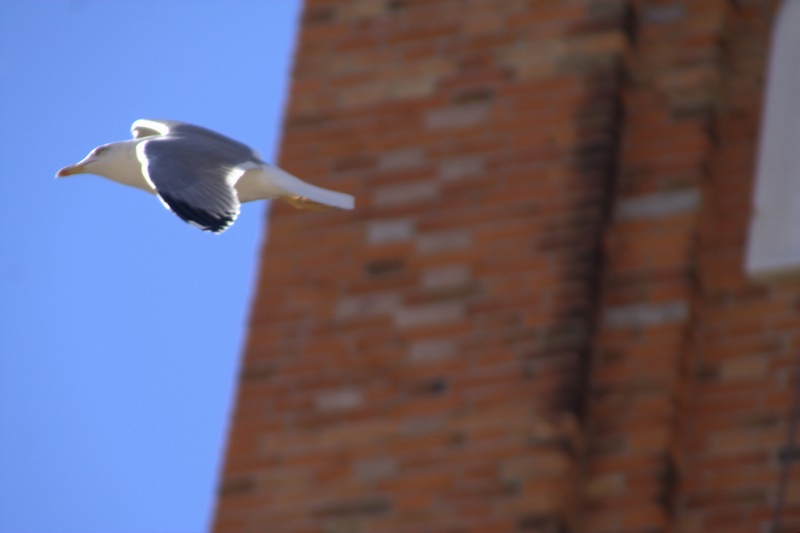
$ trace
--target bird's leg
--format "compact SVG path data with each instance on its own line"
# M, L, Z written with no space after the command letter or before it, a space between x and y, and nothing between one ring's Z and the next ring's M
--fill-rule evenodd
M314 201L302 196L283 196L282 199L298 209L322 211L327 210L338 210L339 208Z

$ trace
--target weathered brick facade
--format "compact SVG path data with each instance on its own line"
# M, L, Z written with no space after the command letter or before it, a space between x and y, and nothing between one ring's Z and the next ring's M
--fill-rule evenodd
M301 212L274 205L253 307L214 524L216 532L357 533L654 532L765 532L772 514L791 398L793 365L800 351L800 282L761 286L746 279L742 270L768 44L777 1L758 0L306 0L281 151L281 166L300 176L358 197L354 212ZM790 484L785 531L800 527L800 484Z

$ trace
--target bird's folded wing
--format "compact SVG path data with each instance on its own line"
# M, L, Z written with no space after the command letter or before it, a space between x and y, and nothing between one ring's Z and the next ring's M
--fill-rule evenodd
M155 136L178 136L195 138L224 147L228 153L235 154L239 158L262 162L259 154L247 145L209 129L180 121L153 119L138 119L131 125L131 133L135 139Z
M142 166L144 176L150 181L158 196L167 208L187 222L203 230L221 233L234 222L240 211L240 203L233 186L244 171L238 166L244 162L234 154L229 153L217 143L197 141L199 139L167 136L144 140L137 147L137 156Z

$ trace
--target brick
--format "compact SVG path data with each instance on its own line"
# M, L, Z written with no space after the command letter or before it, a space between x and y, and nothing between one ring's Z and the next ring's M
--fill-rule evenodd
M371 222L367 227L367 242L373 244L380 244L404 241L409 239L415 234L415 226L413 220L408 218L402 218L400 219L382 220Z
M338 12L338 18L345 20L361 20L367 18L374 18L386 12L389 4L388 0L354 0L346 3L343 3Z
M434 253L438 253L469 248L472 244L472 235L466 230L453 230L423 234L417 238L416 249L419 253L425 254Z
M319 516L330 517L335 516L339 517L346 516L363 516L383 513L391 508L391 503L386 497L377 496L372 496L355 499L339 501L322 505L317 510L315 514Z
M345 297L340 299L336 304L334 314L334 318L341 320L346 320L357 318L369 317L379 315L387 315L393 313L401 305L401 299L398 295L389 293L361 295L359 296Z
M322 533L361 533L362 529L358 520L349 516L339 517L327 518L323 520L322 529Z
M587 481L586 486L586 493L589 498L593 500L601 500L617 494L624 494L626 486L625 478L623 474L619 472L612 472L596 476Z
M437 303L410 306L406 306L399 309L394 313L394 321L397 326L403 328L410 328L414 327L435 325L453 322L461 319L465 313L465 309L463 304L456 302L441 302Z
M434 268L426 270L422 273L422 285L424 288L433 289L453 286L462 284L470 280L470 273L468 268L464 265L449 265L442 267Z
M316 397L315 402L317 409L323 412L336 411L345 411L355 409L362 406L364 402L363 395L360 390L348 388L333 390L320 393Z
M644 23L657 24L669 24L682 20L686 15L686 5L682 2L676 2L671 4L648 6L643 10L642 18Z
M466 157L454 158L442 162L439 168L439 179L444 182L453 182L469 178L476 178L484 175L486 171L486 167L485 158L481 156L464 156Z
M430 111L426 116L425 123L429 129L452 129L461 128L478 125L487 121L489 117L489 106L484 103L478 103L453 106Z
M386 207L410 204L429 202L438 198L440 192L437 183L430 181L419 181L417 182L410 182L392 185L387 185L375 188L373 200L374 204L379 207Z
M726 380L745 379L749 380L756 379L763 379L769 375L768 361L763 356L759 355L755 357L746 357L726 360L722 366L720 372L720 379Z
M616 212L617 218L621 220L637 220L696 212L700 206L701 198L699 189L688 189L679 191L670 191L624 199L619 202Z
M539 80L553 76L555 72L555 66L559 58L563 55L565 48L564 43L544 40L537 42L523 42L503 50L499 54L501 63L506 67L512 70L519 81ZM530 53L535 49L537 53Z
M588 14L591 19L600 20L620 20L624 17L626 8L626 2L623 0L592 0L587 7Z
M655 326L688 320L689 312L689 305L683 301L676 301L659 304L635 304L610 308L606 309L604 313L604 324L609 327L638 327Z
M385 152L379 157L378 164L379 170L399 170L416 167L422 165L426 160L424 148L418 147L408 147Z
M353 466L355 478L362 481L374 481L388 478L394 476L398 473L398 460L390 457L381 457L377 458L373 458L356 461Z
M356 85L349 87L345 90L339 91L337 102L341 107L348 108L374 105L385 99L390 91L390 85L384 80L380 80L373 82Z
M439 361L451 358L456 352L456 347L454 341L447 339L427 339L415 341L410 343L407 351L409 359L414 362L432 362Z
M437 88L438 78L433 75L418 75L401 79L391 85L389 91L391 98L398 100L419 98L434 94Z
M490 6L488 10L469 12L463 21L463 31L467 34L475 35L478 34L488 34L501 30L505 23L506 19L505 15L501 9L494 9L495 6Z

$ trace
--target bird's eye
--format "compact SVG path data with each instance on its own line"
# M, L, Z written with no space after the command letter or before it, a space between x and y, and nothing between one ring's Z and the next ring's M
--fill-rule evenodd
M93 155L95 156L98 156L104 152L109 148L105 146L100 146L102 147L98 147L93 151Z

